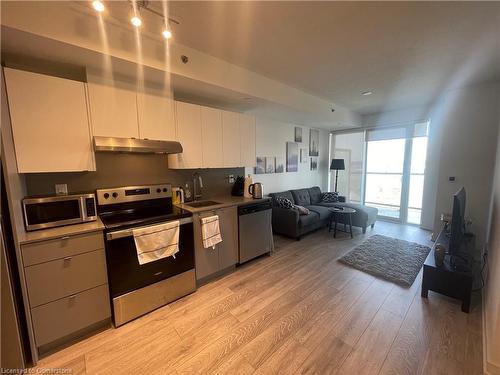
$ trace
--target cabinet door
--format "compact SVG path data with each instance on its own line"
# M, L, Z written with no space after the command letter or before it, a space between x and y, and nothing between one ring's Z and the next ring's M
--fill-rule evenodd
M203 158L203 168L219 168L223 167L223 157L222 134L222 115L220 110L207 107L201 107L202 134Z
M201 225L201 218L214 215L214 211L211 211L193 215L195 243L195 259L196 275L197 281L219 271L219 250L217 245L215 249L203 247Z
M127 90L121 88L102 85L92 83L88 83L92 127L94 136L116 137L129 138L139 138L137 115L137 105L136 92Z
M237 113L226 111L222 111L223 137L223 161L224 167L236 167L241 166L240 155L240 142L239 119L239 114Z
M187 168L200 168L203 166L202 151L202 140L201 117L201 106L176 101L175 103L176 127L177 139L181 144L183 148L183 152L180 154L168 155L169 167L174 168Z
M5 68L5 74L12 128L18 169L18 173L47 172L63 172L95 170L95 164L86 101L85 84L81 82L48 76L29 72Z
M256 162L256 124L255 117L247 115L241 114L239 116L240 133L241 155L241 165L247 167L254 167Z
M139 137L143 139L162 140L175 140L175 129L173 103L172 97L162 96L145 93L137 93L137 104L139 127Z
M219 250L219 266L221 270L227 268L236 264L238 260L238 237L237 214L237 207L230 207L217 210L216 213L219 217L220 229L223 242L218 244Z

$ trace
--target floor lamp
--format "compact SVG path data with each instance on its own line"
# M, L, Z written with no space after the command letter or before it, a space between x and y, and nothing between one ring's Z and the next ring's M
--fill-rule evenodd
M334 170L336 171L335 176L335 192L337 192L338 172L340 170L345 170L345 168L344 159L332 159L330 167L330 170Z

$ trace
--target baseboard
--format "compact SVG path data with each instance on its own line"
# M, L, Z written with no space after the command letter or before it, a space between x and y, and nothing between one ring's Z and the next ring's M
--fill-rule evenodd
M483 289L482 298L482 333L483 355L483 370L484 374L489 375L500 375L500 365L492 363L493 362L488 361L488 352L486 335L487 335L486 325L485 312L485 294Z

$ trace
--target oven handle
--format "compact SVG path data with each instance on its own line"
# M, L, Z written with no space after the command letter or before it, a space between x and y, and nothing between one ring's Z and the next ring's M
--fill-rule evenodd
M141 229L151 227L155 225L161 224L162 223L158 223L149 226L145 226L121 230L110 232L106 234L106 238L108 241L125 237L132 236L133 236L133 229ZM185 218L179 219L180 225L188 224L193 222L192 216L191 217Z

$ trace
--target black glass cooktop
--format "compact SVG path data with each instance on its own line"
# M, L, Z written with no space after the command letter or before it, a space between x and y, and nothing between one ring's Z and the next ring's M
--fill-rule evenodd
M178 219L193 216L190 212L175 206L170 205L152 206L143 205L145 206L123 207L120 209L109 210L98 215L107 229L144 225Z

